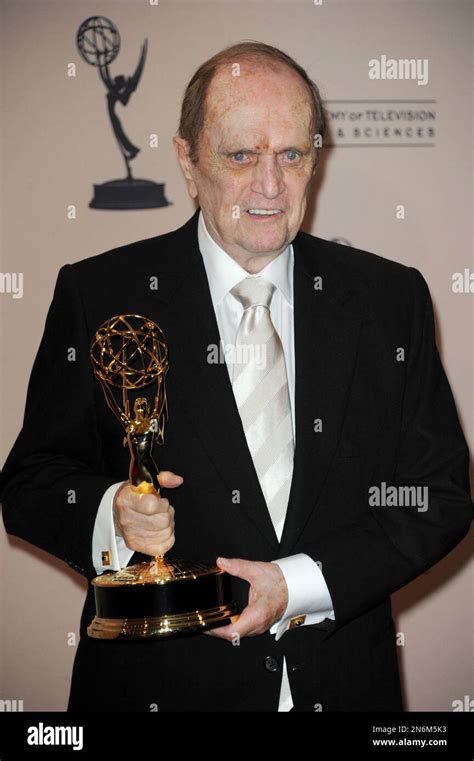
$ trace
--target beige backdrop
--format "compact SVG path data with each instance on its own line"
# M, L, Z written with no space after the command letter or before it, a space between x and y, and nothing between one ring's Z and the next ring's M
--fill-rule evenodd
M248 37L279 46L295 57L319 84L327 101L391 100L392 105L377 103L376 108L426 108L435 113L433 146L350 147L347 133L340 140L346 143L327 152L317 198L312 197L304 229L327 238L344 237L353 245L420 268L429 283L436 309L440 347L468 440L472 441L472 294L452 292L452 274L472 267L472 2L378 0L374 2L293 0L228 1L140 0L93 1L3 0L0 4L2 16L2 115L2 272L24 272L24 294L21 300L0 292L2 316L2 415L1 462L5 459L21 424L28 379L59 266L128 242L178 228L193 212L171 145L185 84L199 64L222 47ZM63 710L66 704L78 623L87 583L62 563L0 530L0 700L22 700L24 710ZM408 710L451 711L454 701L474 696L473 675L472 534L446 559L394 596L397 630L402 633L399 650ZM112 19L121 32L122 49L111 73L132 74L144 36L149 38L149 53L142 81L123 113L124 131L143 149L133 165L135 175L166 183L166 194L173 204L162 210L117 212L90 211L91 184L122 176L123 168L107 116L104 89L97 72L80 59L75 48L75 32L84 18L99 13ZM367 61L382 56L429 59L429 82L425 87L413 81L370 81ZM372 104L330 102L332 113L365 110ZM402 99L436 101L427 105L392 103ZM151 133L159 134L159 148L148 148ZM67 64L77 64L76 77L68 77ZM405 219L396 218L396 205L405 206ZM68 206L76 206L76 219L67 219Z

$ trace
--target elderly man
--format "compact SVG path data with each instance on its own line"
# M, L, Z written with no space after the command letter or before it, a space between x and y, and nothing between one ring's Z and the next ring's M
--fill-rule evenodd
M471 518L467 471L468 453L435 344L430 296L422 276L414 269L299 232L325 128L318 88L295 61L272 46L251 42L231 46L200 66L187 87L175 147L190 195L200 204L192 218L178 230L62 267L29 387L24 427L6 463L3 478L4 519L7 529L68 562L87 578L173 548L173 555L217 564L232 576L233 594L243 612L231 624L193 637L123 643L92 640L85 633L95 611L91 589L85 603L69 701L69 710L168 711L397 711L402 709L390 595L445 556L467 533ZM172 352L167 387L170 417L160 458L160 482L169 497L135 494L126 479L129 458L89 365L89 344L95 329L113 314L148 315L163 329ZM374 506L371 494L375 487L393 499ZM217 355L226 361L212 361L214 347L234 347ZM66 351L74 345L78 361L68 363ZM427 500L405 499L421 489ZM150 289L150 278L158 277L159 290ZM75 490L76 504L68 504L67 493Z

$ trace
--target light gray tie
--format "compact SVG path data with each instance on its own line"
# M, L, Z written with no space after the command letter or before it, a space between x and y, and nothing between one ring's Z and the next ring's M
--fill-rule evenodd
M275 286L263 277L247 277L230 291L240 302L244 309L236 339L233 378L233 389L249 448L277 537L281 539L287 508L293 470L294 442L286 365L281 341L274 327L270 313L270 305Z

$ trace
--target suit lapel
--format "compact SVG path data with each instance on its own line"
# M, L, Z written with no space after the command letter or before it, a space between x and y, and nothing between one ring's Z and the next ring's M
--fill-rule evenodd
M329 252L324 254L315 239L300 233L293 242L295 257L294 283L295 369L295 400L296 440L293 478L286 520L279 549L279 558L290 554L316 505L337 448L344 418L345 402L350 388L357 351L362 316L350 308L350 294L344 287L344 272L334 271ZM315 277L320 277L321 289L315 289Z

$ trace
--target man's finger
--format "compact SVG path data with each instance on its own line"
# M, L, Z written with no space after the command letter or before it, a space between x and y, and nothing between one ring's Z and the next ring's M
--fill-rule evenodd
M147 516L163 513L167 513L171 507L168 499L160 497L154 494L140 494L137 499L133 497L130 503L130 507L135 513Z
M158 476L158 480L161 487L166 488L174 488L182 484L184 480L183 477L170 471L163 470L159 472Z
M255 576L255 562L237 558L228 558L218 557L216 562L217 566L231 575L251 582Z
M203 632L205 634L212 637L217 638L223 639L228 641L232 641L232 636L235 631L235 629L232 624L224 626L208 630Z
M235 618L231 624L206 631L205 634L226 640L230 642L235 641L235 637L239 638L256 634L258 629L258 621L256 617L255 609L251 606L247 606L240 615Z
M218 627L205 631L204 634L228 640L232 639L232 635L235 631L235 626L239 619L241 614L231 616L231 623L225 626Z

